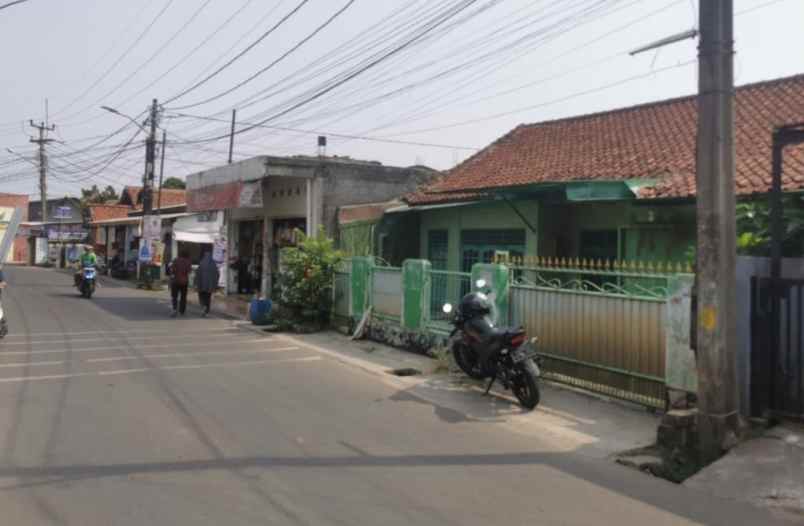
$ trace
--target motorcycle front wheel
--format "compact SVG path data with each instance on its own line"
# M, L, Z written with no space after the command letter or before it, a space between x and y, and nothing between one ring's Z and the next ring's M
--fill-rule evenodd
M482 371L477 356L470 348L460 341L457 341L452 344L452 352L456 363L465 374L471 378L476 379L483 379L487 376Z
M540 393L535 365L530 358L516 366L515 374L511 380L511 387L514 394L522 406L530 410L534 409L540 403Z

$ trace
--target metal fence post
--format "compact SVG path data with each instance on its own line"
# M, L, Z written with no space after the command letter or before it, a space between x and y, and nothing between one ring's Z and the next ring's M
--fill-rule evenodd
M352 260L351 283L351 291L352 313L354 319L360 320L366 310L370 305L370 283L373 261L373 257L354 257Z
M426 327L430 317L431 287L430 278L431 263L426 260L406 260L403 264L403 270L402 281L403 291L401 299L402 303L402 326L406 329L416 331L422 330Z

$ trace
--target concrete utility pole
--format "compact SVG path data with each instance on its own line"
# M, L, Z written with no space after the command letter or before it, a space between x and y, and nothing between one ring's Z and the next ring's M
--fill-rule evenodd
M47 131L55 131L55 125L48 126L46 122L40 122L40 124L35 124L33 120L30 120L30 126L38 130L38 138L30 138L30 142L38 144L39 148L40 193L41 195L42 209L41 220L44 225L47 221L47 160L46 145L54 140L47 137Z
M155 175L155 159L156 137L156 132L158 116L158 104L157 99L153 99L150 114L150 132L146 142L146 160L143 187L143 215L147 216L151 214L153 205L153 191Z
M700 24L698 122L696 179L697 189L697 284L698 296L697 357L698 379L698 424L701 460L707 462L718 458L737 438L738 423L736 371L735 362L736 317L735 282L736 236L734 171L733 86L733 0L699 1Z
M166 144L166 131L163 129L161 151L160 170L158 191L157 206L157 213L161 216L161 201L163 180L164 170L165 154Z

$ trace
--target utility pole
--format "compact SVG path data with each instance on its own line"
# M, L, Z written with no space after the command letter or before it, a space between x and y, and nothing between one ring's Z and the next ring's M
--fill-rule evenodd
M233 159L233 151L235 130L236 120L236 109L232 109L232 113L231 128L230 135L228 157L228 164L231 164Z
M157 213L161 216L161 200L163 180L164 170L165 155L166 143L166 132L167 131L163 130L162 138L161 155L160 167L159 182L157 204Z
M143 215L147 216L151 214L153 206L153 191L155 175L155 159L156 137L156 132L158 117L158 104L157 99L153 99L150 114L150 132L146 142L146 151L145 170L143 184Z
M55 131L55 125L49 125L45 122L40 122L40 124L35 124L33 120L30 120L30 126L38 130L38 138L30 138L30 142L38 144L39 148L40 193L41 195L42 209L41 220L43 224L47 223L48 216L47 205L47 160L46 145L54 140L47 137L47 131Z
M698 119L696 182L697 188L697 264L698 317L697 342L698 392L698 426L701 461L708 462L718 458L736 442L738 427L737 393L735 355L736 331L735 286L736 234L735 211L733 103L733 0L699 1L700 25Z

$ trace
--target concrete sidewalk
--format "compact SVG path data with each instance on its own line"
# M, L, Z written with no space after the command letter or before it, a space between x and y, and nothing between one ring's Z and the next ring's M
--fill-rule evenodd
M540 405L533 411L523 410L510 394L495 388L490 396L483 396L484 384L470 380L461 373L436 372L439 363L431 358L368 341L354 341L334 331L304 335L279 335L290 342L321 352L390 382L400 389L396 397L400 400L415 400L430 405L437 416L451 422L491 423L505 427L507 431L550 441L555 448L599 458L612 458L620 452L650 445L655 441L659 418L642 407L587 394L545 381L541 382L542 398ZM391 373L395 369L416 369L422 374L399 378ZM260 328L241 321L236 326L261 333Z
M793 516L804 522L804 426L786 423L766 431L762 436L740 444L721 459L705 468L685 482L685 486L721 497L746 502L765 507Z

